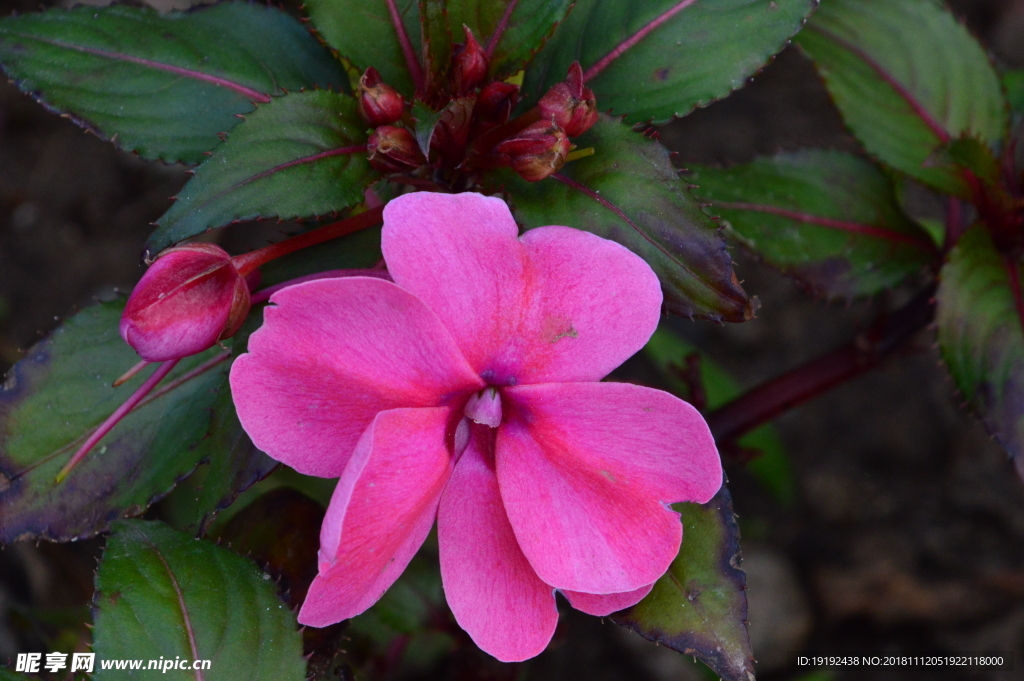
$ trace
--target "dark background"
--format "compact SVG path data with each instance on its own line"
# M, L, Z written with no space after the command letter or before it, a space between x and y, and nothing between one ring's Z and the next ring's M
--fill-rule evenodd
M796 472L798 500L788 507L777 502L740 466L728 469L743 534L744 564L749 580L751 633L762 681L800 678L789 662L790 652L846 649L903 652L1017 651L1015 671L980 673L896 669L837 672L835 679L1024 679L1024 487L1006 457L960 406L928 329L887 365L785 415L776 422ZM183 168L144 163L102 142L5 85L0 85L0 370L5 370L64 317L119 288L127 291L143 272L138 257L149 228L187 178ZM662 141L678 153L678 163L729 163L800 146L855 147L809 64L790 47L745 89L662 130ZM889 302L882 300L830 305L808 299L790 282L734 250L739 276L763 304L756 320L740 325L680 322L675 327L750 387L846 342ZM42 633L17 614L30 607L50 612L49 632L86 618L99 540L72 545L22 543L0 550L0 661L20 650L39 650ZM526 669L530 679L702 679L691 660L595 618L569 614L551 649ZM1004 64L1024 67L1024 0L959 0L950 4ZM34 11L36 2L2 0L0 13ZM269 238L281 228L262 225L246 238Z

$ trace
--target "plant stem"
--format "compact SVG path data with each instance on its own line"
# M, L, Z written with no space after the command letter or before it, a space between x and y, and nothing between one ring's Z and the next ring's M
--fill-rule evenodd
M354 216L295 236L285 240L251 252L232 258L232 262L243 277L267 262L298 250L365 229L381 221L384 207L379 206Z
M868 330L843 346L756 387L708 414L707 421L715 439L721 443L730 442L787 411L829 390L878 366L882 361L933 319L935 310L934 285L924 290L897 312L881 314Z

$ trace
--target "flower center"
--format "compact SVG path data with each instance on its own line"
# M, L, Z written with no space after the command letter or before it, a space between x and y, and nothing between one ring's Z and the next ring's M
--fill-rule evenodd
M496 387L487 387L469 398L464 411L465 416L476 423L494 428L500 425L502 418L502 407L500 395Z

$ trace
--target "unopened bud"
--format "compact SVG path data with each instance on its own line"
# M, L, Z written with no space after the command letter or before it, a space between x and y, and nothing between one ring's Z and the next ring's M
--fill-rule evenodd
M480 92L477 99L474 112L475 118L482 123L497 125L505 124L517 102L519 93L519 87L510 83L496 81L488 84Z
M369 67L361 77L359 83L359 112L371 127L375 127L393 123L401 118L404 112L404 100L401 94L390 86L382 82L379 74L373 67Z
M496 153L508 155L511 166L520 176L529 181L539 181L558 171L564 164L571 146L565 131L551 121L541 121L531 125L523 130L517 135L500 143L495 149Z
M425 161L417 143L411 132L407 129L388 125L384 125L375 129L371 134L367 142L367 153L369 162L377 169L383 172L408 172L421 166Z
M463 158L471 129L474 101L472 97L461 97L451 101L443 110L434 129L431 147L441 158L444 163L451 167L457 166Z
M248 285L234 265L229 254L215 245L200 243L171 248L161 253L136 286L128 300L120 324L120 335L145 361L156 362L177 359L201 352L211 347L219 340L233 336L247 316L251 304Z
M486 53L476 40L469 28L464 25L465 39L465 44L457 48L453 55L452 66L452 80L456 95L464 95L480 85L486 79L488 70L488 59Z
M552 120L564 130L571 138L582 134L595 124L598 118L596 98L592 90L583 86L583 74L578 60L571 65L566 80L551 87L537 103L543 118Z

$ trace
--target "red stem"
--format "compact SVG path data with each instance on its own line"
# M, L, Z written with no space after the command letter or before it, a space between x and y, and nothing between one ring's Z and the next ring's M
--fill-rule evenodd
M386 0L387 5L393 26L402 50L416 93L422 93L424 86L424 75L414 49L406 31L394 0Z
M693 4L697 0L683 0L656 18L617 46L604 57L587 69L583 76L583 83L587 82L594 78L625 52L647 37L650 33L666 22L679 12Z
M351 277L356 276L379 278L391 281L391 275L384 269L350 269L348 270L330 270L300 277L265 288L253 294L251 298L251 304L256 305L268 301L273 294L282 289L302 283L321 279Z
M535 107L512 120L485 133L475 140L471 146L473 151L479 154L485 154L491 151L494 146L536 122L540 120L541 116L539 108Z
M382 219L384 206L379 206L351 217L295 236L285 240L251 252L232 258L232 262L243 277L267 262L298 250L359 231L379 223Z
M60 483L70 472L108 432L144 398L172 370L179 360L175 359L165 362L157 368L149 378L116 410L98 427L61 470L56 477L56 482Z
M846 381L877 367L884 359L934 318L934 287L929 287L895 313L881 315L868 331L842 347L792 370L753 389L708 414L707 421L716 440L721 443L730 442L766 422Z

